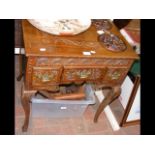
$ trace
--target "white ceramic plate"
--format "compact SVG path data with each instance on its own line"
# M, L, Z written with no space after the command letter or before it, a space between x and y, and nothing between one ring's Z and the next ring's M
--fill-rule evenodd
M58 35L75 35L87 30L91 25L91 19L62 19L58 20L46 19L27 19L33 26L40 30L51 34Z

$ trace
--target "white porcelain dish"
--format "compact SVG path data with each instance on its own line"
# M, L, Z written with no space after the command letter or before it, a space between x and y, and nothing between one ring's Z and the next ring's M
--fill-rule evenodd
M33 26L42 31L55 35L76 35L87 30L91 25L91 19L62 19L58 20L46 19L27 19Z

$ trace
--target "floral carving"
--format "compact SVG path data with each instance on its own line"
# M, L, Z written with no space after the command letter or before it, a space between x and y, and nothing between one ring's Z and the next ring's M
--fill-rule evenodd
M41 83L48 82L56 82L57 78L58 71L54 70L50 71L51 72L47 71L35 71L33 75L33 81L36 85L38 82L38 85L41 81Z
M109 68L109 69L106 75L106 80L115 80L113 81L118 80L120 81L126 74L127 72L127 69L125 68L113 69L115 68Z
M104 75L106 70L103 68L102 69L94 68L90 69L91 68L87 69L71 69L65 70L63 76L63 80L74 80L72 81L79 80L86 80L84 79L91 80L102 79Z

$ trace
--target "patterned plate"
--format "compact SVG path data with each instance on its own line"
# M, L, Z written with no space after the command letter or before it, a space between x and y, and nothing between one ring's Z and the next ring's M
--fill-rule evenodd
M111 51L117 52L121 52L126 50L126 48L127 48L125 43L117 36L111 33L105 33L101 35L99 35L99 41L101 44L102 45L106 48Z
M92 19L92 23L96 28L98 30L110 30L112 28L112 24L106 19Z

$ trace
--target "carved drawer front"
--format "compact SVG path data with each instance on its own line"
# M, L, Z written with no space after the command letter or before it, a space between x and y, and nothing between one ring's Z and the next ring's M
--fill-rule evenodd
M126 68L108 68L108 70L105 76L104 80L106 81L115 82L119 83L122 82L122 81L125 77L128 71L128 69Z
M102 67L103 68L99 67L101 68L97 67L99 68L92 67L94 68L90 67L81 67L77 66L79 67L75 66L77 67L74 66L74 68L69 66L67 67L65 67L63 73L62 78L62 82L77 81L87 81L102 80L104 76L107 69Z
M57 85L60 81L62 71L62 67L60 66L56 66L52 67L33 67L32 82L32 84L33 88L37 88L36 87L40 88L40 87L44 88L48 88L48 86L55 85ZM49 89L50 91L50 88Z

